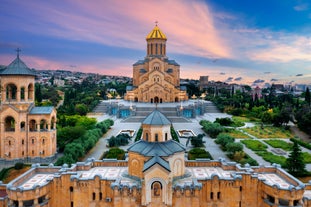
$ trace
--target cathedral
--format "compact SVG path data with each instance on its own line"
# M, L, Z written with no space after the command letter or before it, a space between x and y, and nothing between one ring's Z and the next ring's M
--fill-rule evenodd
M35 163L30 170L8 184L0 184L0 206L23 207L21 206L46 207L138 207L142 206L151 207L187 207L191 206L206 207L274 207L280 206L285 207L311 207L311 185L302 183L282 169L279 165L251 167L247 165L243 166L233 162L227 162L223 159L215 160L202 159L194 160L188 160L184 146L173 140L170 131L171 122L161 113L156 109L144 119L141 125L143 130L141 139L131 145L128 149L128 155L125 160L107 159L99 160L89 159L84 162L78 162L70 167L65 164L61 166L41 166Z
M124 97L125 100L139 102L153 103L172 102L176 102L188 100L188 97L186 92L186 88L180 85L180 65L176 61L168 59L166 55L166 43L167 39L165 34L161 31L157 25L156 25L152 31L148 34L146 38L147 44L147 54L144 60L140 60L133 64L133 85L127 87L127 91Z
M39 162L43 161L48 162L52 161L56 153L56 111L54 107L41 107L35 106L35 72L27 67L27 65L23 62L19 56L19 49L16 59L5 68L0 71L1 91L1 99L0 118L1 122L0 127L0 159L4 160L8 163L21 162Z

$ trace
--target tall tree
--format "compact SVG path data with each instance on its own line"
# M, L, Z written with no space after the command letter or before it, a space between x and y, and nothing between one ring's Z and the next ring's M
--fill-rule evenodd
M307 87L305 94L305 100L307 103L309 107L310 105L311 100L309 88Z
M291 152L286 161L286 166L288 170L288 172L296 176L303 175L305 172L305 164L303 158L303 156L300 148L297 142L294 142L294 144Z

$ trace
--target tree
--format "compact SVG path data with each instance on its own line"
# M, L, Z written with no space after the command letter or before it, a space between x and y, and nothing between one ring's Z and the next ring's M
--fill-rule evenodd
M199 136L194 136L190 138L191 140L191 144L195 147L202 147L203 145L203 136L205 135L201 134L197 135Z
M307 103L309 107L310 105L311 100L309 88L307 87L305 94L305 100Z
M229 154L233 154L231 155L235 154L235 153L243 150L243 145L240 143L235 142L231 142L231 143L226 144L226 148Z
M297 142L294 142L294 144L291 152L289 156L286 161L286 168L287 168L289 173L294 175L297 176L302 175L304 174L306 170L305 169L305 164L304 162L302 153L300 148Z
M41 85L39 84L35 84L35 99L40 106L42 102L42 96Z

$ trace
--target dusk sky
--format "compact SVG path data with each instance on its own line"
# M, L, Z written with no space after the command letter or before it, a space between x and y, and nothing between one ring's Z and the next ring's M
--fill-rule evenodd
M0 65L7 65L16 58L16 47L22 48L21 58L30 68L55 70L59 69L113 75L119 75L132 77L132 65L138 60L143 59L146 55L146 37L158 20L158 26L167 37L167 56L180 64L181 78L199 79L200 75L208 75L210 80L217 80L230 82L251 84L255 82L262 83L270 82L281 83L302 83L311 84L311 2L307 0L208 0L204 1L178 0L68 0L51 0L47 1L37 0L1 0L0 13Z

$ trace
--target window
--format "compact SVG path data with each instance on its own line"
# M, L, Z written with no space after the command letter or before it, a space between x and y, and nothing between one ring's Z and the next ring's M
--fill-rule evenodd
M42 145L46 144L45 143L45 139L42 139Z
M22 141L22 145L24 145L24 138Z
M11 145L11 141L9 139L8 144L10 147Z
M23 100L25 99L25 89L26 88L22 87L20 93L20 99Z
M5 118L5 131L13 131L11 132L15 131L15 119L11 116L9 116Z
M34 155L34 150L32 150L32 155Z
M155 141L158 142L158 134L155 134Z
M148 141L148 133L146 133L146 141Z
M102 200L102 192L100 192L99 195L99 200Z
M165 133L165 141L169 140L168 139L168 135L169 134Z
M69 188L70 192L73 192L73 187L72 186Z
M95 200L96 198L96 193L94 191L92 194L92 199Z
M71 207L74 207L74 203L75 202L71 201Z
M34 144L34 139L32 139L32 144Z
M219 191L217 194L217 199L220 199L221 195L221 193Z
M213 199L213 192L211 192L210 195L210 199Z
M20 129L21 131L25 131L25 122L21 122L20 125Z
M22 156L24 156L24 151L22 151Z

